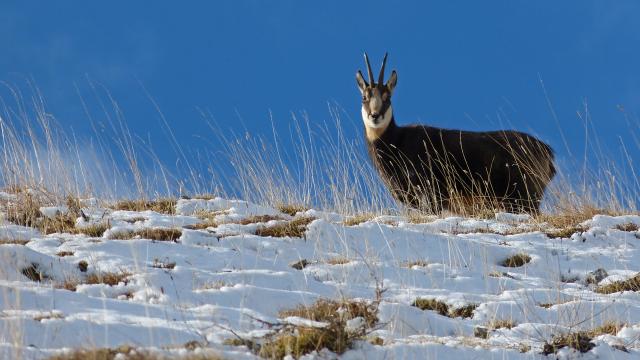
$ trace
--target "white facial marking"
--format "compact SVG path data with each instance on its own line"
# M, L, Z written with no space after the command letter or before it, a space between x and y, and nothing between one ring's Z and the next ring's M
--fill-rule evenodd
M364 107L361 108L362 117L366 127L377 129L386 128L390 122L392 117L392 108L393 107L389 106L384 114L383 114L381 119L376 123L372 117L368 114Z

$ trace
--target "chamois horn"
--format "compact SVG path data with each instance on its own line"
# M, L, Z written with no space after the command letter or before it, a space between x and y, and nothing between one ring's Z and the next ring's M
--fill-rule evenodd
M388 54L389 53L385 53L380 71L378 79L378 83L381 87L384 83L384 75L386 62Z
M369 61L369 59L367 54L365 51L364 56L367 67L367 71L370 84L372 87L374 84L374 80L373 75Z

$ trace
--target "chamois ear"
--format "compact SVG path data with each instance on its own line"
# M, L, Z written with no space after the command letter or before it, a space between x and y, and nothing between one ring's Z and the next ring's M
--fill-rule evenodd
M362 95L363 94L364 94L365 89L368 87L368 84L364 78L360 70L358 70L356 74L356 78L357 84Z
M393 70L390 76L388 82L387 80L386 86L391 93L393 93L394 88L396 87L397 81L397 74L395 70Z

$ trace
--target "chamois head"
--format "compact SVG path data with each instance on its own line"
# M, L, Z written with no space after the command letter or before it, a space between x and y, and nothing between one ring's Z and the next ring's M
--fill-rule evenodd
M392 118L391 96L397 82L397 72L393 70L389 79L385 85L384 80L384 74L387 57L387 54L385 54L379 74L377 83L375 83L367 54L365 52L364 56L368 74L369 82L365 80L359 69L356 74L356 80L360 91L362 95L362 115L369 139L372 140L371 134L379 134L380 131L384 131L390 122Z

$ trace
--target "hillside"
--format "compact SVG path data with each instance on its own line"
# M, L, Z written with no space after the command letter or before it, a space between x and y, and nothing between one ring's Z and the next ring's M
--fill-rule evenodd
M181 355L196 358L254 358L258 355L278 356L287 348L294 351L325 342L343 352L343 359L383 359L538 358L547 353L570 359L585 351L583 358L637 358L640 354L640 216L598 216L567 228L556 228L523 215L499 213L490 219L417 216L349 216L304 209L275 209L242 201L217 198L183 200L166 207L143 204L135 211L107 205L93 199L79 201L78 209L71 206L39 208L38 220L27 226L16 225L20 217L9 212L0 230L2 261L0 265L2 330L1 357L45 358L55 355L70 358L80 349L113 349L102 353L111 356L121 351L137 359ZM5 210L18 200L19 195L2 193ZM323 349L319 358L333 358L332 353ZM67 232L46 234L57 227Z

